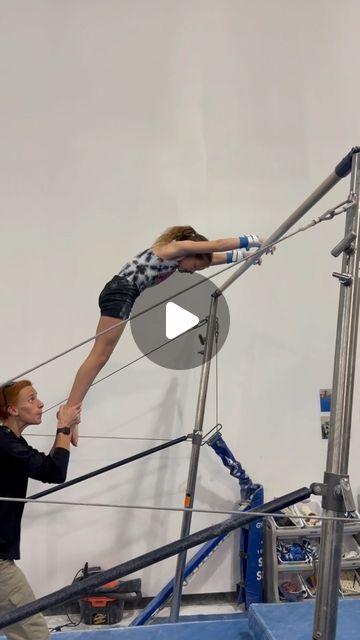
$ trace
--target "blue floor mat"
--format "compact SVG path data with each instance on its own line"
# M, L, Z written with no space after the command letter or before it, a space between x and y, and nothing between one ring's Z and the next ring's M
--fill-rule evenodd
M254 640L248 631L248 625L247 620L234 614L232 620L225 619L202 622L198 621L192 622L183 622L158 625L160 624L141 627L121 628L85 631L60 632L56 634L56 640L115 640L118 638L121 640L149 640L153 639L160 640L218 640L221 638L228 640Z
M249 629L255 640L309 640L312 636L315 606L315 601L306 601L302 603L258 604L250 606L249 621ZM336 640L360 640L360 600L356 598L350 598L339 601L337 631Z

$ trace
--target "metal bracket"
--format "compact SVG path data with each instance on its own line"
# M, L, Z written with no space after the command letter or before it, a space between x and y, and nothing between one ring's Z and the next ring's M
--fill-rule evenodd
M194 431L192 435L192 444L201 445L202 439L202 431L198 430L196 431Z
M203 436L201 447L202 446L206 444L211 445L211 444L215 438L216 439L222 428L222 424L218 423Z
M338 257L344 251L347 255L351 255L354 251L354 242L357 238L357 234L353 231L350 231L330 252L333 257Z
M219 333L219 320L217 316L216 318L216 323L215 334L215 338L218 339ZM198 337L202 347L204 347L204 346L206 342L206 336L205 338L202 334L198 334ZM204 355L204 349L203 349L197 352L199 353L197 354ZM202 322L204 323L208 322L208 317Z
M203 335L202 334L198 334L198 337L202 347L204 347L206 341ZM197 352L200 355L204 355L204 349L201 350Z
M354 512L356 508L355 502L352 493L348 475L342 475L325 472L324 477L324 483L313 483L310 488L311 492L315 495L322 495L322 507L327 510L341 513L348 512Z
M199 333L198 336L200 343L203 348L206 342L206 337ZM199 328L207 324L209 320L209 318L207 315L197 326L197 328ZM204 349L203 349L199 351L198 352L199 355L204 355Z
M312 494L320 496L320 495L323 496L326 494L326 485L325 485L322 483L312 483L310 486L310 490Z
M339 280L344 286L348 286L352 284L353 280L352 276L349 274L343 273L333 272L333 276L339 279Z
M222 295L223 295L222 291L219 289L217 289L210 295L215 299L221 296Z
M345 476L340 479L340 488L342 496L344 501L345 507L346 512L356 512L356 507L349 480L349 476Z

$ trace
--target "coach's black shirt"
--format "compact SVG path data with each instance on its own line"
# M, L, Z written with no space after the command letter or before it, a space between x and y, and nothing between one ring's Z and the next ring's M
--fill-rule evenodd
M40 452L30 446L23 437L18 437L9 429L1 424L0 429L0 497L6 497L25 498L29 477L46 483L60 483L65 481L69 459L69 453L66 449L58 447L53 452L51 456ZM0 501L0 559L20 559L20 540L21 520L25 503Z

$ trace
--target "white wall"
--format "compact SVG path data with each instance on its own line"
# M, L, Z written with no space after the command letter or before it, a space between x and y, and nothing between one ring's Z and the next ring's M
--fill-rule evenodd
M7 379L94 334L98 316L97 296L104 283L137 251L147 246L167 225L190 223L211 239L249 231L270 234L330 172L352 145L359 144L358 28L360 7L356 0L339 1L239 0L71 0L64 3L46 0L3 0L0 4L0 97L1 253L0 379ZM331 385L339 283L330 274L340 266L328 253L342 236L344 219L336 219L286 243L260 268L253 268L226 293L232 316L230 334L220 356L220 415L226 441L256 482L264 483L267 499L322 478L327 444L320 438L319 389ZM84 562L109 567L179 537L181 513L36 504L27 507L23 522L22 565L39 596L68 583ZM81 432L87 436L107 436L103 439L84 438L72 454L69 478L153 446L152 438L172 438L192 431L199 371L175 373L144 361L96 386L86 398ZM59 500L173 507L182 506L191 446L184 444L56 495ZM232 509L238 497L237 486L209 448L202 449L195 505L205 509ZM76 370L88 350L86 346L30 375L47 406L65 398ZM187 592L232 591L238 578L235 542L230 539L191 583ZM155 594L174 572L174 559L142 572L144 595ZM128 331L105 371L109 373L139 354ZM358 405L354 413L350 470L355 494L360 486L357 453L359 444ZM42 449L51 447L55 414L49 413L31 444ZM309 219L347 196L348 182L344 181L305 219ZM193 531L223 517L197 513L193 519ZM213 385L209 397L206 427L214 425ZM39 483L31 483L30 491L40 490Z

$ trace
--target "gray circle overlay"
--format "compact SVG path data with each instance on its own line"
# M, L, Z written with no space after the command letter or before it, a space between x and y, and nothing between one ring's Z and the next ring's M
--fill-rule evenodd
M144 313L138 318L130 319L130 325L133 337L140 351L153 362L165 368L176 370L185 370L195 368L202 365L204 347L200 341L206 337L207 323L200 327L196 326L192 329L171 340L166 337L166 303L171 302L198 317L200 322L208 317L211 303L211 296L218 289L212 281L198 274L175 273L164 282L151 288L144 290L137 299L132 310L131 316L141 313L159 303L159 306ZM230 326L230 314L224 295L219 295L218 300L217 313L219 333L217 343L214 339L212 358L219 351L225 342ZM192 286L190 290L183 292L187 288Z

